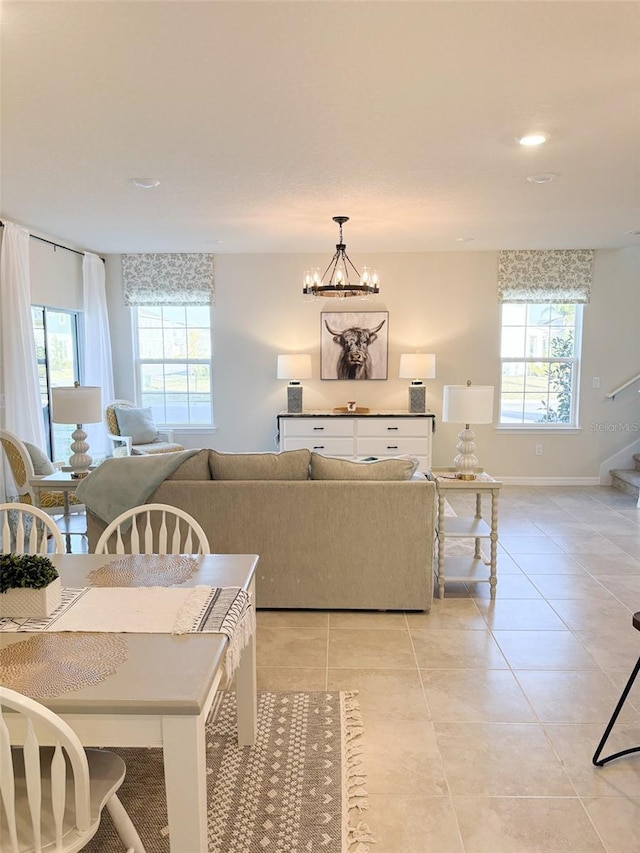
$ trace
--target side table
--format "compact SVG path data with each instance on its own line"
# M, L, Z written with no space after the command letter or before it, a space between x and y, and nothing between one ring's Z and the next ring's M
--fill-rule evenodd
M475 480L465 480L455 479L455 469L432 469L438 493L437 532L438 552L437 569L438 597L444 598L445 581L488 582L491 588L490 593L494 598L497 582L498 504L499 493L502 483L485 472L478 472ZM445 511L445 500L447 493L454 494L460 492L471 492L476 494L476 511L474 516L446 516ZM447 538L474 539L474 551L472 556L445 556L445 542ZM491 515L489 524L483 519L482 504L482 494L489 494L491 498ZM488 563L482 558L481 543L483 539L490 541L490 558ZM489 566L488 576L486 570Z
M37 505L47 511L47 507L41 507L41 492L63 492L64 498L64 505L63 510L64 524L58 524L65 538L67 553L71 553L71 543L70 536L75 533L86 535L86 522L83 522L83 530L74 530L71 521L71 516L69 500L69 495L74 493L81 480L72 477L70 471L57 471L52 474L30 478L29 484L35 493Z

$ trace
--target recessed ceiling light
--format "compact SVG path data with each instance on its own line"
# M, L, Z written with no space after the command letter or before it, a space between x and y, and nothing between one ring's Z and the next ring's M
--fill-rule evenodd
M145 178L135 178L129 180L135 187L140 188L147 189L154 188L160 185L160 181L155 179Z
M525 179L529 182L539 184L543 184L548 183L553 181L557 178L557 174L553 173L544 173L541 174L529 176Z
M625 232L625 234L630 235L636 236L640 236L640 228L635 228L637 229L632 229Z
M474 241L475 238L471 237L458 237L457 239L456 237L456 242L463 243Z
M516 141L521 145L527 147L534 147L545 143L549 138L549 134L545 132L533 132L516 138Z

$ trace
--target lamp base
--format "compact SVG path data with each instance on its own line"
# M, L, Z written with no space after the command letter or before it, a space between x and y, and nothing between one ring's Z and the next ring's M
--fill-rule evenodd
M478 459L475 453L476 446L474 441L475 437L475 432L466 425L465 429L461 430L458 435L459 440L456 446L459 453L454 460L454 464L456 468L456 479L465 480L476 480L476 475L474 471L478 466Z
M422 384L413 384L409 386L409 413L425 413L426 409L426 387Z
M74 479L79 479L84 477L89 473L89 469L93 460L87 453L90 445L86 442L87 434L82 428L79 423L71 436L73 440L70 447L73 453L69 460L69 465L71 469L71 477Z
M287 411L291 414L302 413L302 386L299 384L295 385L290 383L287 387Z

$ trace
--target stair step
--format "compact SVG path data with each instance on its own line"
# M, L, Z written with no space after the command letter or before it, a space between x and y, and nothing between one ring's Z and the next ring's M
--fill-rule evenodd
M636 498L640 497L640 470L628 469L612 469L610 472L612 479L612 485L624 492Z

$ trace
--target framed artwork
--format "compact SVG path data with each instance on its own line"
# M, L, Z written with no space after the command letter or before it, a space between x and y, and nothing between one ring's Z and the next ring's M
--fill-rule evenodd
M384 311L364 312L321 312L321 380L386 380L388 368L388 312Z

